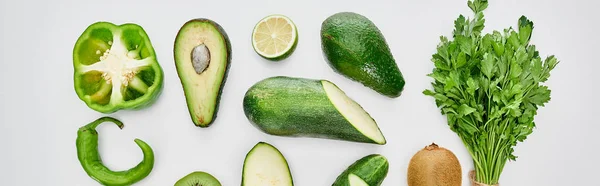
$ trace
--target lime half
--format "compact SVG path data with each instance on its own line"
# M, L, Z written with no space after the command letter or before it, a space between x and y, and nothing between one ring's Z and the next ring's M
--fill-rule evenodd
M270 15L259 21L254 28L252 35L252 42L254 50L261 56L270 60L281 60L287 58L294 50L296 46L298 36L296 26L288 17L281 15Z

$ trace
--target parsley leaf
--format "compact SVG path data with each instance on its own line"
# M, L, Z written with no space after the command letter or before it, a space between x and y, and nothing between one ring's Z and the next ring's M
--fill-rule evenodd
M432 90L424 90L423 94L434 97L436 104L447 118L448 125L462 140L474 161L477 181L491 185L497 184L504 165L507 161L516 159L513 147L526 139L528 135L532 133L535 126L534 117L537 113L537 109L550 101L550 89L542 84L550 78L550 73L559 62L554 55L542 60L534 45L530 44L534 24L523 15L518 21L518 30L509 28L481 36L485 21L483 12L488 6L488 0L470 0L467 5L474 13L474 18L466 18L461 14L454 22L453 38L440 37L440 43L437 47L437 52L432 55L432 61L436 66L428 76L434 79Z

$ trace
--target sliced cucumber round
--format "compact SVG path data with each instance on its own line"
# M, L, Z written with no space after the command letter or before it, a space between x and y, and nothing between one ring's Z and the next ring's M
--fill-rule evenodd
M265 142L258 142L249 152L246 156L244 163L242 177L242 186L260 186L264 185L275 186L293 186L293 182L289 167L285 158L277 148Z

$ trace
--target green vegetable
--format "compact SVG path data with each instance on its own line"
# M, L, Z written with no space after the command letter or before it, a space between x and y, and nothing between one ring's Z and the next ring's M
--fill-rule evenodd
M375 122L365 110L335 85L327 80L318 80L281 76L268 78L257 83L248 90L244 98L243 105L245 114L252 124L264 132L272 135L285 136L298 136L324 138L368 143L385 144L386 140Z
M78 158L83 168L90 177L104 185L117 186L130 185L139 181L149 175L153 168L154 162L154 155L150 146L143 141L135 138L135 143L141 148L144 156L142 161L136 166L128 170L122 171L112 171L102 164L101 158L98 152L98 134L95 128L99 125L105 122L111 122L115 124L120 128L124 126L122 122L116 119L109 117L102 117L82 127L78 130L76 144Z
M222 92L224 87L231 62L231 45L224 29L217 23L208 19L194 19L185 23L180 29L176 37L174 47L174 56L177 72L183 88L189 113L194 124L200 127L209 127L216 119Z
M261 185L278 186L294 186L293 181L288 164L285 158L277 148L265 142L259 142L248 152L244 161L242 176L242 186L257 186Z
M384 156L377 154L373 154L364 157L358 160L351 165L343 172L338 176L336 180L333 184L333 186L379 186L383 181L387 175L389 167L389 164L387 160Z
M329 64L336 72L362 84L388 97L396 97L400 96L405 84L404 79L398 67L383 35L373 22L367 18L359 14L350 12L340 12L329 17L322 23L321 30L321 37L322 49Z
M538 109L550 100L550 91L548 87L542 84L550 77L550 72L559 62L553 55L542 60L534 45L529 44L534 24L524 16L518 20L518 31L511 28L506 29L502 32L496 31L490 34L481 35L485 22L483 12L488 6L487 0L468 1L468 5L475 14L474 19L467 19L462 15L456 20L453 35L454 40L449 40L445 37L441 37L441 41L432 59L435 65L433 72L428 75L434 79L432 90L424 90L424 94L434 97L437 105L446 116L450 127L462 140L473 159L475 167L477 181L487 184L497 184L505 164L509 160L515 160L513 147L519 142L523 142L528 135L532 133L535 126L534 119Z
M163 81L163 72L157 60L152 44L143 28L135 24L124 24L119 26L106 22L98 22L89 26L81 35L74 46L73 53L74 79L74 87L79 98L94 110L104 113L111 113L123 109L138 109L152 104L161 93Z

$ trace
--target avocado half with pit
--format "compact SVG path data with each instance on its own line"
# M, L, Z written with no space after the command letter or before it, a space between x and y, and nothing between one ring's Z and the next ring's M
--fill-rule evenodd
M174 49L174 56L177 72L182 84L189 112L192 120L196 126L203 127L207 127L211 125L216 118L221 94L225 83L231 59L231 46L227 34L221 26L212 20L206 19L194 19L185 23L179 31L175 40Z

